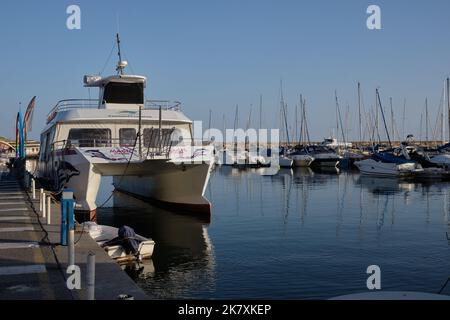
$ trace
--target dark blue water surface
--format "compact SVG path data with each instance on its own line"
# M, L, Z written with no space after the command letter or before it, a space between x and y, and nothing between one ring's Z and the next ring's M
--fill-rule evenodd
M130 273L151 298L254 298L299 299L326 298L347 294L366 291L367 267L375 264L381 267L381 285L383 290L399 290L437 292L450 275L450 245L445 233L449 231L449 182L416 183L392 179L362 177L356 172L314 172L310 170L282 170L273 177L255 169L240 170L229 167L220 167L213 172L206 195L213 205L212 217L209 223L193 217L158 209L123 194L115 193L113 199L115 208L102 208L98 210L99 223L119 226L125 224L135 228L136 232L156 240L155 252L152 260L142 265L140 271ZM103 186L103 199L108 197L111 188Z

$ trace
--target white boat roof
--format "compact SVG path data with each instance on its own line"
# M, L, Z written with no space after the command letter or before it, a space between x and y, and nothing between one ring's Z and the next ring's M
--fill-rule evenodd
M87 87L102 87L106 85L106 84L110 82L129 83L143 83L145 88L147 80L148 79L144 76L138 75L127 75L123 74L125 75L114 75L103 78L99 76L85 76L84 81L84 86Z

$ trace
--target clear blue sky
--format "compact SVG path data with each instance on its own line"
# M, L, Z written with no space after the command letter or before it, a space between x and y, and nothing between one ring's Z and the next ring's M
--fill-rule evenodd
M361 81L366 108L375 101L375 87L380 87L384 105L388 106L388 97L393 97L396 120L401 123L403 99L407 100L407 130L419 136L419 123L425 97L429 98L430 110L433 126L445 77L450 74L450 2L446 0L424 1L368 1L358 0L336 1L266 1L262 0L182 1L2 1L0 12L0 56L2 76L0 80L0 135L13 136L15 114L21 101L24 109L33 95L38 95L31 137L37 138L50 108L60 99L88 97L87 89L82 87L82 75L98 73L104 65L112 47L118 23L123 43L123 51L134 72L150 77L147 98L178 99L184 102L184 112L193 119L207 121L209 109L213 109L213 126L222 127L222 115L226 114L228 127L232 126L235 105L240 104L241 126L245 126L250 104L258 106L260 93L264 96L264 124L269 127L278 124L279 106L279 83L282 78L290 116L300 93L306 95L311 133L315 140L328 135L335 124L334 90L337 90L342 106L350 105L351 136L357 136L357 81ZM378 4L382 11L382 31L369 31L366 27L366 9L369 4ZM82 29L71 31L66 28L66 7L71 4L80 5L82 13ZM113 56L104 74L113 73L117 55Z

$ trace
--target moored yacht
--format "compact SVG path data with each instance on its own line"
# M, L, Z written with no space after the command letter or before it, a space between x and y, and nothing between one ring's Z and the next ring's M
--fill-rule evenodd
M316 145L310 145L305 148L306 153L313 157L314 159L310 165L317 167L336 167L339 163L343 156L338 155L334 150L326 146Z
M193 122L181 112L180 102L145 100L144 93L148 78L138 75L125 75L123 71L127 63L121 60L119 46L119 61L116 75L103 78L99 76L84 76L84 87L99 88L99 100L65 100L58 102L48 115L47 123L41 134L41 151L39 160L38 177L47 188L57 192L69 187L74 191L78 221L95 219L97 194L102 176L112 176L115 189L145 200L168 207L179 207L183 210L209 214L211 205L204 195L214 160L213 147L195 143L193 136Z
M411 175L423 170L420 164L411 159L404 148L401 148L390 151L374 152L371 158L355 162L356 166L363 175L370 175L382 177L394 177Z

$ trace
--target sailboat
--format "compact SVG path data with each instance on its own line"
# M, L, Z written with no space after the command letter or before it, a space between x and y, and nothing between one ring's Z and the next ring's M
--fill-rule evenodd
M285 147L280 147L280 149L278 153L278 162L280 167L283 168L292 168L293 164L293 160L292 159L288 157L289 152L290 140L288 124L287 119L287 105L284 101L282 86L282 81L280 84L280 98L281 96L280 103L281 123L281 127L285 129L286 136L287 140L287 146Z
M305 149L303 145L303 141L307 141L310 145L309 132L307 124L306 115L306 100L303 99L302 95L300 95L301 124L300 127L300 135L299 144L289 153L289 157L293 160L294 167L309 167L314 160L314 157L308 153Z
M378 89L376 89L377 106L379 106L383 119L387 137L391 148L383 151L374 150L371 158L354 162L355 165L363 175L370 175L384 177L393 177L411 175L418 170L423 170L420 164L413 160L412 160L403 144L398 148L392 148L392 145L384 114Z

